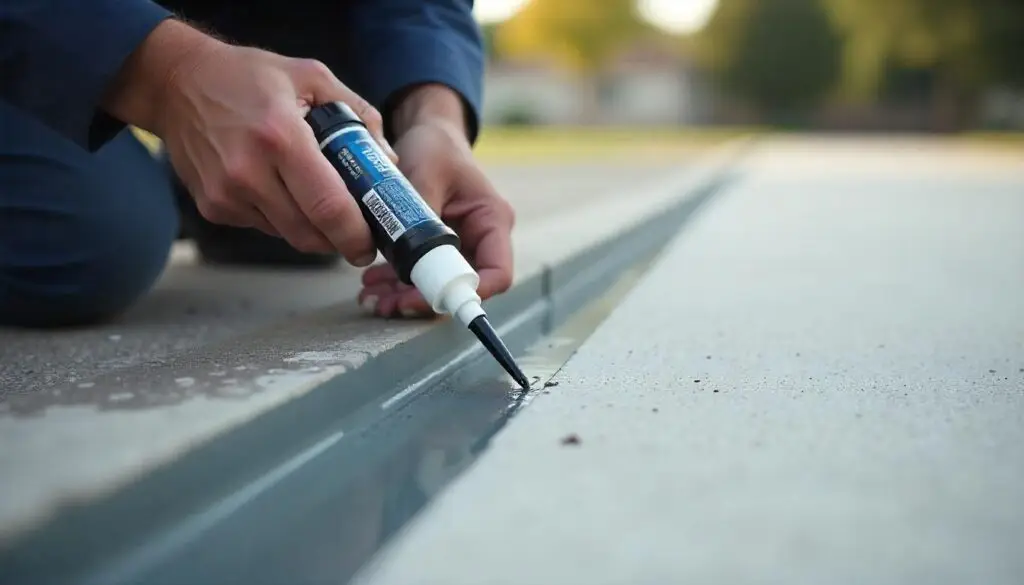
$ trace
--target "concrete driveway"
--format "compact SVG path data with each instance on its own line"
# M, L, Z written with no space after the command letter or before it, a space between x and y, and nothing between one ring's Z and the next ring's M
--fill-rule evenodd
M782 139L765 142L741 168L741 181L706 207L565 367L550 394L541 395L495 439L483 459L451 485L362 576L365 584L682 583L1020 583L1024 573L1024 207L1024 155L917 140Z

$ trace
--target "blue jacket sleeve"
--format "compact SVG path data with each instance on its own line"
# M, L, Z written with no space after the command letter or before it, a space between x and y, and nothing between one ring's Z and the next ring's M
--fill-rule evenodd
M381 111L387 124L389 112L405 90L414 85L430 82L446 85L461 95L468 112L467 120L470 141L475 142L479 131L481 115L484 56L481 32L472 14L473 0L358 0L351 5L346 48L352 74L352 88Z
M128 56L169 13L148 0L1 0L0 5L0 98L35 117L89 151L95 150L123 128L125 124L105 114L99 106L104 93Z

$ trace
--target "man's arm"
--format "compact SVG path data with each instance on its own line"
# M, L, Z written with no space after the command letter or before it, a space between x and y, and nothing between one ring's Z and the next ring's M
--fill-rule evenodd
M509 289L514 278L511 233L516 218L513 207L499 195L470 151L480 131L484 53L479 29L472 16L472 0L360 0L350 29L345 32L339 52L354 62L352 82L359 83L362 93L374 101L385 117L388 133L399 156L399 167L428 203L459 234L462 251L481 277L477 292L484 300ZM363 288L359 294L359 301L380 316L431 314L432 310L419 292L401 284L391 266L382 265L369 268L363 275Z
M480 126L484 54L480 30L472 14L473 0L353 0L344 52L353 62L353 81L362 95L382 111L389 140L396 140L416 117L423 115L440 116L459 122L471 144L476 141Z
M55 130L86 149L95 150L125 126L105 111L102 105L106 92L129 56L170 13L148 0L1 0L0 5L0 98L38 118Z

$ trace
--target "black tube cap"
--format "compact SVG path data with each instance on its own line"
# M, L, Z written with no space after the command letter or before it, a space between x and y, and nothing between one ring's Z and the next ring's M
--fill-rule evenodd
M324 103L311 109L305 117L305 121L310 125L316 136L321 137L343 126L353 124L366 125L346 103L338 101Z

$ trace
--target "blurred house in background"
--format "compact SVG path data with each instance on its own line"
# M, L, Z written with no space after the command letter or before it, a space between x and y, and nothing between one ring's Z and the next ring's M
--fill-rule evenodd
M581 101L586 93L583 80L574 77L549 62L542 61L526 62L503 61L490 64L486 73L484 88L485 95L483 116L485 123L518 125L533 124L573 124L578 122Z
M636 43L612 59L593 75L579 75L559 67L549 61L503 60L489 64L485 82L486 94L484 115L486 123L505 124L535 124L584 125L593 124L654 126L703 124L711 121L714 100L712 87L693 64L678 53L663 49L654 44Z
M627 125L700 124L710 121L712 97L711 90L694 64L679 52L671 52L653 44L637 43L618 55L605 70L599 84L598 94L602 117L607 123Z
M994 130L1024 130L1024 91L1017 91L1007 88L997 88L989 91L982 100L980 118L980 124L982 128ZM1024 62L1020 65L1024 69Z

